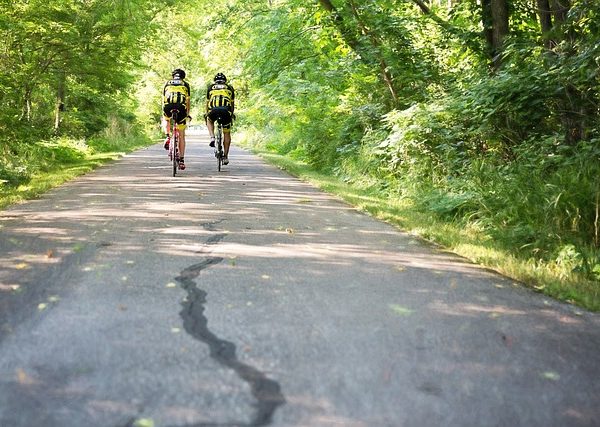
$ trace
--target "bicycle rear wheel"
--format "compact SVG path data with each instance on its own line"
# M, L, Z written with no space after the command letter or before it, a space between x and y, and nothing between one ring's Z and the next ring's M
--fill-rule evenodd
M177 129L175 129L173 133L173 139L172 143L173 147L172 146L173 151L172 160L172 176L175 177L177 173L179 157L178 149L179 145L179 134Z
M223 155L222 134L222 128L220 124L220 122L217 126L216 138L217 156L216 154L217 160L217 169L220 173L222 164L223 159Z

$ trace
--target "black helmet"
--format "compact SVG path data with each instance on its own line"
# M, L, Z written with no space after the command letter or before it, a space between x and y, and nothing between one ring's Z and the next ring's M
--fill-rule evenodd
M172 71L172 76L174 79L177 75L178 76L182 79L185 79L186 75L185 71L179 68Z
M222 73L217 73L214 78L214 81L217 82L223 82L223 83L227 81L227 80L226 76Z

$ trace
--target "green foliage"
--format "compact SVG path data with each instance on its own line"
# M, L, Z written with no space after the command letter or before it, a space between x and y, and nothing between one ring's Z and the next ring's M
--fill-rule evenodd
M146 20L157 11L156 5L147 0L131 0L127 2L107 2L100 0L82 2L74 0L48 1L33 0L26 2L18 2L10 7L3 8L0 30L4 43L0 51L0 75L9 77L2 79L0 97L5 112L0 121L14 129L16 122L43 129L46 135L56 132L54 128L57 97L61 95L66 117L59 130L62 134L91 135L101 130L106 123L96 121L96 117L103 117L127 98L127 90L132 82L131 75L138 53L142 35L148 30ZM109 97L113 103L112 107L104 105Z
M105 133L88 140L60 137L32 142L18 141L21 143L5 144L0 144L0 155L2 159L0 166L0 207L22 200L34 197L41 193L74 177L89 171L96 167L125 153L149 144L151 141L144 137L137 136L137 131L127 133L130 126L120 119L111 118L108 122L119 122L113 124L112 129L119 128L119 133Z

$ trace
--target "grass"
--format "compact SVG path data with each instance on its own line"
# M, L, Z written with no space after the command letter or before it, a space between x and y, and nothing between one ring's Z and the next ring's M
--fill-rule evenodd
M118 158L129 152L153 143L149 138L141 136L133 137L123 138L98 138L88 141L64 139L58 139L50 141L40 141L36 143L22 144L18 147L19 152L10 154L7 147L1 147L0 156L3 165L0 183L0 209L16 203L35 198L49 190L62 184L78 176L85 174L102 165Z
M521 258L504 243L496 240L475 227L466 227L462 224L442 219L430 213L421 211L409 201L400 199L391 199L386 195L375 193L371 190L353 186L335 177L317 172L308 165L300 161L256 147L247 147L267 161L291 174L343 199L348 203L376 218L380 219L414 235L441 246L478 264L496 271L536 291L559 300L593 311L600 311L600 283L588 280L573 272L556 271L555 266L530 259Z

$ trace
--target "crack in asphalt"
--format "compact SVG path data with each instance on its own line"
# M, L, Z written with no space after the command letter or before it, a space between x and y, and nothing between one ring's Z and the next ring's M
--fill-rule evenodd
M231 342L221 339L208 329L208 320L204 314L207 294L204 290L198 288L195 280L199 277L201 271L223 261L222 257L207 256L204 260L183 270L175 280L179 282L188 295L182 304L183 309L180 313L184 328L192 337L205 343L209 346L211 357L222 365L233 370L241 379L249 384L252 394L257 401L255 405L256 411L252 420L248 423L200 423L186 426L188 427L265 426L271 423L274 413L279 406L285 404L285 399L281 391L280 385L255 368L239 361L236 354L236 346ZM208 245L215 244L224 238L227 234L218 234L213 236L207 241ZM206 229L212 228L205 225Z

